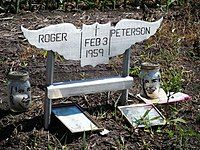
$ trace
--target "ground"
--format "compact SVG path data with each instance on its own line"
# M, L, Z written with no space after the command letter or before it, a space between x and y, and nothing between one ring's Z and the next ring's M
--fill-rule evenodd
M179 6L164 12L161 8L144 9L146 10L132 8L112 10L102 12L96 9L84 11L67 12L57 11L39 11L34 12L22 11L18 14L0 14L0 81L0 98L1 102L0 113L0 149L70 149L164 149L198 149L200 146L200 117L199 113L200 107L199 99L200 81L200 57L199 42L200 32L199 7L194 8L185 6ZM125 18L152 21L158 20L162 15L165 19L156 35L147 40L136 44L132 46L131 59L131 74L134 78L133 86L129 91L129 100L127 104L142 103L133 96L140 91L140 84L138 74L139 64L144 61L155 61L159 63L161 67L163 85L165 89L172 90L181 91L188 94L193 97L191 101L160 105L156 105L157 107L167 119L167 124L163 126L140 128L133 128L120 113L118 109L115 109L115 102L119 96L120 92L99 93L82 96L76 96L54 101L56 103L63 101L71 101L77 103L85 110L102 126L110 131L109 134L103 136L96 132L92 132L76 134L72 134L59 122L54 118L53 122L50 127L49 131L44 131L43 120L43 103L45 98L46 70L46 52L36 48L28 43L23 36L20 27L22 25L30 29L36 29L53 24L65 22L72 23L78 27L83 24L91 24L95 22L104 23L110 21L114 24L120 20ZM121 73L122 56L118 56L110 60L110 64L106 65L80 67L80 62L76 61L65 60L60 56L56 54L55 76L54 81L72 80L117 75ZM16 113L9 111L6 104L7 96L7 75L10 70L19 70L24 69L29 71L32 90L32 104L28 111L20 113Z

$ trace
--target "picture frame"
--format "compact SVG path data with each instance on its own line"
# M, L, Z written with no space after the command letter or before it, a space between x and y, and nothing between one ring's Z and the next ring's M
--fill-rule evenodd
M165 118L161 113L154 105L150 104L134 104L132 105L122 106L118 106L118 108L122 114L128 121L133 127L148 127L158 125L164 125L166 122Z
M52 112L55 117L63 124L64 124L64 126L68 128L71 133L75 133L91 131L100 131L104 129L92 118L92 117L77 104L73 103L69 102L71 103L64 103L56 104L52 106Z

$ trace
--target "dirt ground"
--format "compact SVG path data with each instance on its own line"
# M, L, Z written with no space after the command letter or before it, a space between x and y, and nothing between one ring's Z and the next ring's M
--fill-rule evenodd
M200 57L199 42L200 32L199 7L191 8L178 6L167 12L163 11L159 8L143 10L134 8L104 11L92 10L76 12L48 11L40 11L32 12L22 11L18 14L0 14L0 99L1 103L0 112L0 149L12 150L21 149L114 149L195 149L199 149L200 145L200 117L199 113L200 109L200 92ZM191 101L162 105L156 105L166 118L169 124L162 126L147 128L133 128L114 106L115 102L119 96L120 92L99 93L82 96L75 96L60 100L52 101L55 103L62 101L71 101L77 103L85 110L102 126L110 131L109 134L103 136L96 132L92 132L76 134L72 134L59 122L54 117L49 131L44 131L43 120L43 103L45 98L46 70L46 53L30 45L25 39L20 29L21 24L30 29L38 29L52 24L56 24L65 22L72 23L78 27L83 24L91 24L96 22L103 23L111 22L116 23L120 20L125 18L152 21L158 20L162 15L164 19L161 27L156 35L145 41L136 44L132 46L131 59L131 69L137 66L143 61L153 60L160 64L163 74L171 68L183 71L181 90L193 97ZM60 56L56 54L55 75L54 81L72 80L117 75L121 73L122 57L120 56L113 58L108 65L99 65L94 68L90 66L80 68L80 61L75 61L65 60ZM7 101L7 75L10 70L19 70L24 69L29 71L32 90L32 105L27 112L19 113L15 113L7 110L6 99ZM132 74L134 78L134 83L130 91L128 104L132 104L141 103L133 95L137 94L140 90L139 85L139 76Z

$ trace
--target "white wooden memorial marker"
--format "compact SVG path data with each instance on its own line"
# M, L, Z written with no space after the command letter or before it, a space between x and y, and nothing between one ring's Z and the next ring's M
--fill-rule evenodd
M132 45L136 43L144 40L155 34L161 23L163 19L162 18L155 22L148 22L139 20L129 19L124 19L118 22L115 26L111 26L111 23L103 24L95 23L91 25L87 25L83 24L82 29L77 29L73 24L69 23L64 23L55 25L51 25L37 30L28 30L22 26L21 28L23 32L25 37L28 39L29 43L37 47L37 48L41 48L45 50L51 50L59 53L57 54L63 55L65 59L77 60L81 60L81 66L90 65L95 66L98 64L107 64L109 61L109 57L111 57L122 54Z
M85 25L84 23L81 29L76 28L73 24L69 23L64 23L55 25L51 25L37 30L29 30L21 26L22 31L25 37L30 44L42 49L48 50L47 65L47 97L44 104L45 125L45 129L47 129L50 123L51 110L52 106L51 99L61 98L71 96L85 94L108 91L122 90L122 94L121 98L123 101L128 99L128 90L132 85L133 78L129 76L128 72L129 68L130 58L130 49L131 45L144 40L155 34L161 23L163 19L163 17L157 21L153 22L148 22L139 20L129 19L124 19L118 22L115 26L111 26L111 22L104 24L95 23L91 25ZM117 55L124 54L123 69L122 77L118 77L102 79L88 80L72 82L53 83L54 57L53 52L56 52L61 55L66 59L75 60L81 60L81 66L91 65L95 67L96 65L101 64L109 64L109 58Z

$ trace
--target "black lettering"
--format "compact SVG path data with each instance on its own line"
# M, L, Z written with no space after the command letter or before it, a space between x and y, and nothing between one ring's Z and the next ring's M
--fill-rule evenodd
M93 51L91 50L86 50L86 58L87 58L89 54L91 58L92 56L93 58Z
M132 28L131 31L131 35L135 35L135 28Z
M102 49L94 49L92 50L86 50L86 59L88 57L92 57L90 58L94 57L103 56L104 52L104 50ZM100 54L101 54L101 55L100 56Z
M140 27L139 27L137 28L136 29L136 35L140 35L141 34L140 30L141 32Z
M125 36L125 30L127 29L121 29L122 31L122 36Z
M45 42L49 42L50 40L50 35L49 34L45 34Z
M86 50L86 59L88 56L88 50Z
M55 42L56 40L56 35L55 34L51 34L51 42Z
M114 33L115 35L115 29L114 29L110 30L111 37Z
M48 42L54 42L67 41L67 33L54 33L50 34L46 34L42 35L43 34L39 35L39 43L43 42L41 43Z
M120 37L120 33L119 32L120 29L116 29L116 37Z
M85 39L85 47L86 47L88 43L89 45L89 40L91 39Z
M57 33L56 36L56 41L60 42L61 41L62 41L60 37L61 33Z
M39 43L42 42L44 43L44 35L39 35Z
M93 52L92 50L88 50L88 54L90 54L90 57L93 57L93 54L92 56Z
M64 38L66 42L67 40L67 33L62 33L62 42Z
M97 57L98 55L98 49L94 49L93 52L93 57Z
M105 37L103 39L103 45L107 45L108 43L108 39L109 38Z
M103 49L99 49L99 53L101 53L102 55L100 56L104 56L103 55Z
M126 31L126 36L131 36L130 28L127 28Z
M143 26L141 29L141 35L142 35L146 34L146 30Z
M146 27L146 34L150 34L150 27Z
M90 39L90 46L95 46L95 38L91 38L93 39Z
M101 43L101 39L100 38L96 38L96 46L99 46Z

